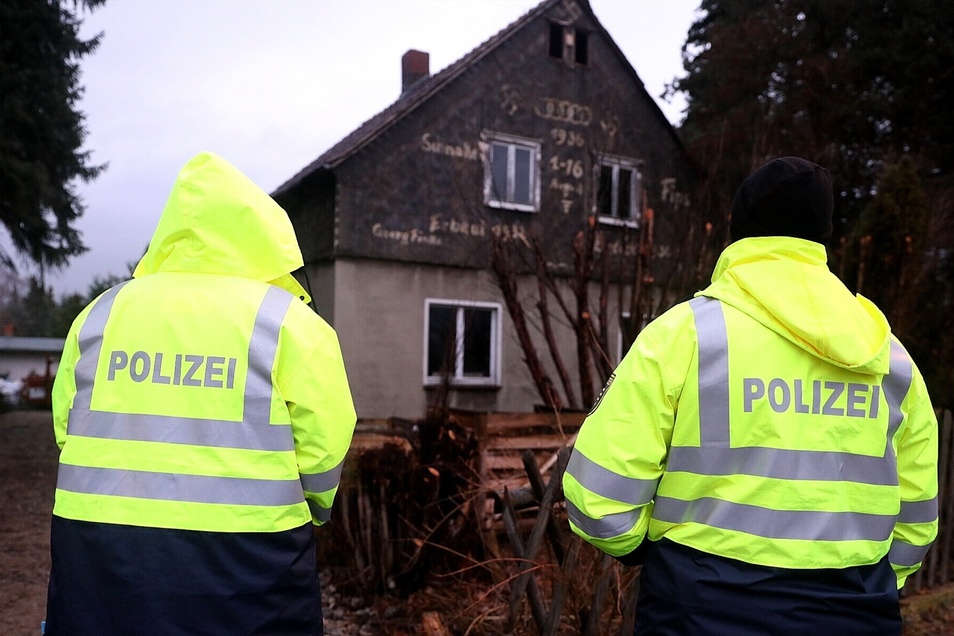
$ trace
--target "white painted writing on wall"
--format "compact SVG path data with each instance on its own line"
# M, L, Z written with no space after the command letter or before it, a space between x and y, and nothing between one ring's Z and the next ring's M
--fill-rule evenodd
M478 160L479 156L478 148L466 142L462 144L449 144L441 141L429 132L422 134L421 141L421 149L426 152L474 161Z
M589 126L592 120L592 111L589 106L578 104L567 100L549 97L543 97L535 107L534 111L540 118L582 126Z

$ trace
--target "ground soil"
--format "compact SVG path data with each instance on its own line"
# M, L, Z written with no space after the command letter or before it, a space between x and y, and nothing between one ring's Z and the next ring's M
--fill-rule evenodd
M57 451L53 437L50 413L41 411L17 411L0 415L0 634L34 636L40 633L40 623L45 614L46 590L49 567L49 530L56 471Z
M19 411L0 414L0 636L36 636L45 614L46 589L49 566L49 525L55 485L57 455L49 411ZM424 615L435 610L446 619L454 613L455 604L473 604L473 598L483 598L486 592L466 583L454 587L444 584L428 586L411 599L373 598L356 595L333 568L322 571L326 633L332 636L410 635L423 633ZM954 635L954 585L906 598L903 604L906 626L903 636L931 636ZM468 621L472 635L502 633L499 629L479 629L473 621Z

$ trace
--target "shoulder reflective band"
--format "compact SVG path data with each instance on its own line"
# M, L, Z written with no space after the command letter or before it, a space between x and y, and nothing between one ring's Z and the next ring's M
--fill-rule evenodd
M77 392L69 417L68 435L114 439L161 442L197 446L226 447L262 451L294 451L294 440L290 425L269 424L272 389L271 372L276 354L281 324L293 298L291 294L271 285L267 291L257 313L248 350L248 368L244 396L244 414L241 422L156 415L95 411L90 408L94 381L100 360L103 336L112 307L123 283L106 292L91 309L79 333L80 356L75 368ZM59 472L57 489L95 494L114 494L181 501L275 505L300 504L304 500L301 482L211 477L100 468L94 469L73 466ZM228 484L257 484L252 488L237 488L241 501L228 501L213 490L203 495L200 488ZM275 499L258 501L273 495L280 495ZM118 492L120 481L123 485L123 493ZM288 488L294 488L295 494L289 495ZM259 484L274 484L260 489ZM140 495L133 494L138 487Z
M244 421L268 424L270 419L271 401L273 385L271 373L278 344L281 325L293 298L291 294L277 287L269 286L257 314L249 344L248 359L248 370L245 391Z
M897 342L892 342L890 372L883 378L882 389L890 410L884 456L876 457L829 451L791 450L760 447L729 448L728 367L728 339L721 303L713 299L699 297L690 301L698 332L699 377L700 447L672 447L665 471L717 476L742 474L760 477L790 480L854 481L867 484L896 486L898 482L892 439L902 421L901 402L908 390L912 376L912 362ZM673 523L694 522L748 532L772 538L791 538L841 540L866 539L881 541L890 536L896 517L849 512L782 511L712 499L689 501L657 496L653 515L656 519ZM783 524L776 523L775 519L785 519Z
M698 344L698 366L700 433L701 445L710 448L720 447L728 448L730 443L729 428L729 377L727 332L721 305L718 301L698 296L689 303L693 312Z
M79 333L78 340L80 355L75 367L74 373L77 392L73 401L73 409L90 409L93 384L100 358L103 335L116 295L129 281L125 281L111 288L102 294L92 307Z

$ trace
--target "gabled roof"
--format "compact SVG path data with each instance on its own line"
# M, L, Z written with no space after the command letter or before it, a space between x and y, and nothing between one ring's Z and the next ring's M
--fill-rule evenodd
M34 337L0 336L0 353L9 352L35 352L51 354L62 352L65 344L65 338Z
M372 141L388 128L406 116L474 64L539 16L565 0L545 0L470 52L438 73L422 79L415 83L390 106L367 121L277 188L273 194L280 194L292 188L309 175L321 169L333 169ZM645 92L643 83L621 50L593 13L588 0L574 0L586 7L600 31L632 73L633 78ZM650 97L650 101L680 147L682 143L656 102Z

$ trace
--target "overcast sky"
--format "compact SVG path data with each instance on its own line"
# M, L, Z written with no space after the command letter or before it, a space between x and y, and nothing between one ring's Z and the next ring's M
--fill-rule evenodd
M90 251L59 272L47 272L46 281L58 298L67 293L85 294L95 276L128 275L127 264L137 262L146 248L179 168L195 154L205 149L222 155L269 193L399 96L401 79L400 58L410 48L429 52L431 73L442 70L538 4L537 0L107 0L106 4L84 18L83 37L103 31L101 46L81 64L85 95L79 106L85 114L88 133L85 149L92 151L92 162L110 164L95 182L77 187L87 209L78 226ZM681 50L699 0L590 0L594 13L616 42L672 123L680 120L683 103L666 104L660 97L666 84L682 74ZM33 274L32 267L21 263L21 274Z

